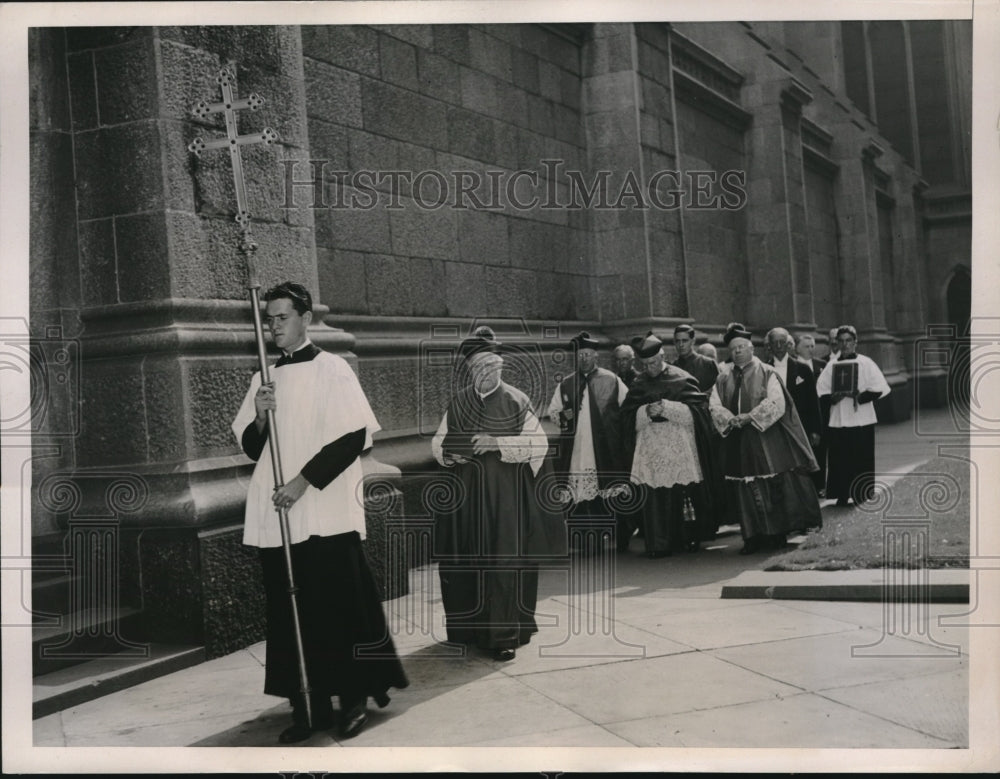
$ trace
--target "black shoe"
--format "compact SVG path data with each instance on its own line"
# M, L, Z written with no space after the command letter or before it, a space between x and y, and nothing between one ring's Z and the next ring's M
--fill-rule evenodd
M352 738L358 735L368 721L368 717L366 709L364 705L359 705L354 707L343 716L339 730L340 737L346 739Z
M314 732L328 730L334 725L334 716L329 696L318 695L312 696L312 722L310 727L305 708L301 700L301 694L295 697L291 699L293 724L279 735L279 742L284 743L295 743L307 739Z
M305 724L294 724L281 732L278 739L280 743L285 744L297 743L307 739L312 735L313 730Z
M846 498L838 498L836 502L836 506L839 507L847 507L848 505L848 499Z
M500 662L505 662L513 660L516 655L516 650L512 648L498 648L493 650L493 659Z

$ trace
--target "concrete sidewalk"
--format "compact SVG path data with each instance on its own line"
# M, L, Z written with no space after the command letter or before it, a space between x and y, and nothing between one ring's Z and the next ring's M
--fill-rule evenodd
M565 573L543 573L538 615L541 630L511 663L498 663L478 651L459 657L437 642L444 637L436 571L432 566L413 571L412 594L385 605L410 682L385 710L373 710L367 729L344 746L621 746L950 748L968 744L968 629L961 627L962 604L909 604L911 629L887 634L882 603L720 599L722 582L677 589L670 587L670 560L648 560L635 554L617 557L614 589L584 588L575 596L568 596ZM35 746L277 746L277 735L288 723L288 703L262 694L264 646L260 644L34 721ZM339 746L333 731L316 734L302 746ZM736 554L736 543L717 554Z
M767 557L739 557L739 534L729 532L698 553L651 561L640 554L642 542L633 538L631 554L608 555L603 566L580 560L571 571L543 571L537 612L540 631L511 663L497 663L485 654L454 655L446 648L436 567L412 570L409 595L384 604L410 683L385 710L372 709L368 727L355 739L339 745L334 731L318 733L300 746L776 747L962 748L969 742L969 636L965 604L906 599L896 603L773 599L762 571L748 571ZM277 734L290 722L287 701L262 695L264 646L258 645L35 720L34 746L277 746ZM878 471L901 474L936 455L938 443L957 443L953 438L919 435L911 422L878 429ZM837 598L837 585L851 585L851 573L794 572L796 588L816 584L817 598ZM722 590L749 584L768 597L724 599ZM870 588L880 572L861 572Z

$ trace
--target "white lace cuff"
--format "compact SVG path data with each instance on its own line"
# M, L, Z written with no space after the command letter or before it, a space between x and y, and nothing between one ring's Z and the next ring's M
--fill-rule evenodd
M716 387L713 387L710 397L710 402L709 407L712 420L717 431L723 436L727 436L731 430L727 426L730 419L734 418L734 414L722 404Z
M780 379L773 373L768 376L766 387L767 397L763 400L748 413L754 427L762 433L766 430L783 416L785 412L785 400Z

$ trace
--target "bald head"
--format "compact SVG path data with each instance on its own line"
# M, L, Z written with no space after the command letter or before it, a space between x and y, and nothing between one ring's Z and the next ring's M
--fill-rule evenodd
M794 342L789 332L785 328L777 327L771 329L767 334L766 339L769 350L775 358L780 360L784 359L787 355Z

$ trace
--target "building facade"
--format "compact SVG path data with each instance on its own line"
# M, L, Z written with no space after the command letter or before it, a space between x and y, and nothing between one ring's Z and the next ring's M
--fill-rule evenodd
M688 321L717 342L729 321L742 321L760 335L776 325L819 335L844 322L857 326L861 350L880 363L894 391L879 409L883 419L907 419L914 404L947 401L947 371L915 364L916 346L932 324L966 327L971 283L971 23L946 21L258 27L34 28L30 36L30 310L41 370L32 388L41 398L33 422L31 526L36 570L69 571L71 578L111 577L102 598L112 639L198 644L217 655L258 639L262 622L256 558L239 544L248 465L228 428L256 365L229 154L187 151L192 140L226 135L221 118L196 118L194 105L219 100L218 70L232 67L239 95L261 94L264 106L239 112L240 133L275 129L279 143L242 147L262 286L293 278L313 289L320 304L313 341L351 359L383 428L371 462L401 469L404 500L385 510L418 524L427 520L418 477L431 466L429 440L449 397L453 345L477 323L487 322L515 349L507 376L540 404L567 366L566 340L586 328L609 344ZM67 381L49 380L53 350L70 355ZM50 596L77 613L87 605L67 597L65 581ZM136 618L127 629L114 621L126 611Z

